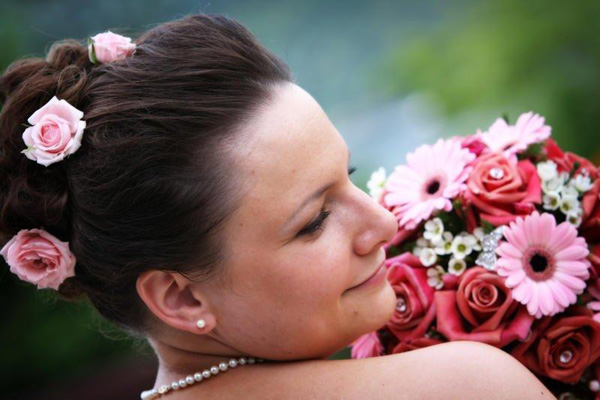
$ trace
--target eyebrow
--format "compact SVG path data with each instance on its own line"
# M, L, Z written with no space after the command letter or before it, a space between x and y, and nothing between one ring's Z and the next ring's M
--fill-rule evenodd
M303 201L296 210L290 217L284 225L284 228L287 227L290 222L295 219L295 218L304 207L309 204L313 201L321 197L323 193L333 186L337 183L335 182L330 182L324 185L318 189L312 194ZM348 157L348 165L351 157L351 153L349 149L347 149Z

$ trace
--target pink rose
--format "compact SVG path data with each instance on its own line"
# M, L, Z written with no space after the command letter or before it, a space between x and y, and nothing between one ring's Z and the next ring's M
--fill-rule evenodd
M10 271L15 274L21 279L37 285L38 289L49 287L56 290L65 279L75 275L74 268L76 263L76 259L69 249L68 242L61 241L43 229L34 228L30 230L24 229L19 231L0 251L6 262L10 267Z
M428 285L427 268L423 267L418 258L410 253L405 253L387 260L385 264L388 269L388 279L396 294L397 300L397 305L393 315L386 326L400 341L411 339L423 336L435 317L435 308L433 302L434 288Z
M515 340L525 338L534 320L533 316L529 315L526 309L513 300L510 289L505 285L505 278L498 275L481 267L473 267L466 270L460 277L460 281L456 290L443 290L435 292L435 302L437 309L437 330L450 340L470 340L482 342L498 347L502 347Z
M480 218L487 221L496 226L510 223L518 216L530 215L535 209L535 204L541 204L541 181L537 173L536 168L529 160L523 160L515 163L498 154L491 153L481 156L476 162L474 168L467 182L468 189L465 193L465 200L479 211Z
M374 357L382 354L383 350L383 346L376 332L371 332L357 338L351 345L351 357L355 359L359 358L363 358Z
M108 31L91 37L92 41L89 45L88 48L90 55L90 59L92 62L107 63L114 61L123 59L132 54L136 48L136 44L131 42L131 38L116 34L110 31Z
M28 148L22 151L28 158L42 165L47 166L55 162L63 160L66 156L73 153L79 149L86 122L81 120L84 113L71 105L66 101L55 96L42 107L33 113L27 120L33 126L29 127L24 131L22 137Z

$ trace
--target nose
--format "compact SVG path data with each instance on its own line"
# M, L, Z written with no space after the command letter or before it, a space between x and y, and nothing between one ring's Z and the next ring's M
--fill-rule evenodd
M356 188L359 191L357 205L358 209L356 214L360 222L356 226L358 230L355 237L354 250L357 254L368 254L378 249L385 244L393 239L399 228L398 222L395 215L377 202L371 196L360 189Z

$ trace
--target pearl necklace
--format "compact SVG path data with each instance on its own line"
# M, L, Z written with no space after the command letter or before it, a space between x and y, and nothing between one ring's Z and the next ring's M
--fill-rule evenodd
M197 372L184 378L178 380L174 380L170 385L163 385L158 388L156 388L149 390L143 391L139 397L143 400L150 400L158 398L172 390L177 390L191 385L197 382L207 379L212 376L217 375L220 371L224 372L231 368L235 368L239 365L253 364L256 362L263 362L265 359L256 359L252 357L241 357L237 359L234 358L230 359L228 363L222 362L217 365L214 365L209 368L201 372Z

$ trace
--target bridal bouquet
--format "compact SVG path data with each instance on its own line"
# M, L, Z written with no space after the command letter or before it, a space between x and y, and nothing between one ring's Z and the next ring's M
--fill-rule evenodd
M370 194L397 217L399 229L395 238L386 245L388 279L396 294L396 309L391 319L378 330L362 336L352 343L352 358L359 358L404 352L449 341L469 340L487 343L507 351L533 372L560 398L600 398L600 187L599 170L589 160L561 149L551 137L551 128L540 115L531 112L520 115L514 126L500 117L485 131L478 130L474 135L438 140L434 145L423 145L407 155L405 164L397 166L387 178L383 167L374 172L368 184Z

